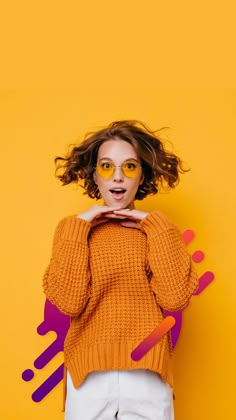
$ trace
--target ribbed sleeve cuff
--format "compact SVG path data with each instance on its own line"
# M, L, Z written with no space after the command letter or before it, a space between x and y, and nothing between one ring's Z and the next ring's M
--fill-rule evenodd
M170 221L168 219L165 215L160 212L156 210L150 213L143 219L139 223L141 230L150 235L160 234L161 233L166 230L174 224Z
M88 233L89 233L91 227L91 223L88 222L73 215L74 216L69 216L63 219L59 224L58 229L58 233L60 237L67 240L83 242L87 242Z

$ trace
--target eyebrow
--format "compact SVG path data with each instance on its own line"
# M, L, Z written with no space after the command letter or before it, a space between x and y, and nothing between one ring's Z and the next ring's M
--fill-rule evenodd
M133 158L129 158L123 161L124 162L132 160L137 161L135 162L140 163L137 159ZM99 161L104 160L108 160L113 161L111 158L107 157L102 157L104 158L100 158Z

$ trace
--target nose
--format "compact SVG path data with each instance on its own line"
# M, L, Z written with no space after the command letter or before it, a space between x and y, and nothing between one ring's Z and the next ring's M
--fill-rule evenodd
M124 180L124 175L120 166L115 166L114 169L113 180L117 181L121 181Z

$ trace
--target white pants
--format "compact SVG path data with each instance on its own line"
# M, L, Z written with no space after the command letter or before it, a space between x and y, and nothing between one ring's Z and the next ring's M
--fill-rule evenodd
M98 371L90 372L78 389L74 389L69 372L67 370L67 394L65 410L65 420L110 420L114 419L123 420L174 420L174 410L172 389L167 383L163 381L160 375L152 371L145 369L137 369L133 370L118 370Z

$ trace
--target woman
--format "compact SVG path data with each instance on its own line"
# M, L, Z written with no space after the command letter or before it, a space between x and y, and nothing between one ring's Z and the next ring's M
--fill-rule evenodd
M170 331L137 362L131 358L132 350L164 320L163 310L178 311L185 307L198 287L197 276L179 230L165 215L156 210L149 213L135 209L135 201L157 193L164 181L173 189L179 181L179 173L184 171L181 160L175 155L166 151L158 136L138 120L112 122L108 127L93 133L89 133L81 144L73 147L66 157L56 157L55 162L63 171L58 177L64 185L83 180L84 193L95 199L103 198L103 204L93 206L85 212L63 218L59 223L55 232L51 259L43 279L44 290L47 298L63 312L71 317L70 327L64 344L65 374L67 385L65 415L66 420L110 420L116 418L120 420L145 419L152 420L174 420L173 393L173 356Z

